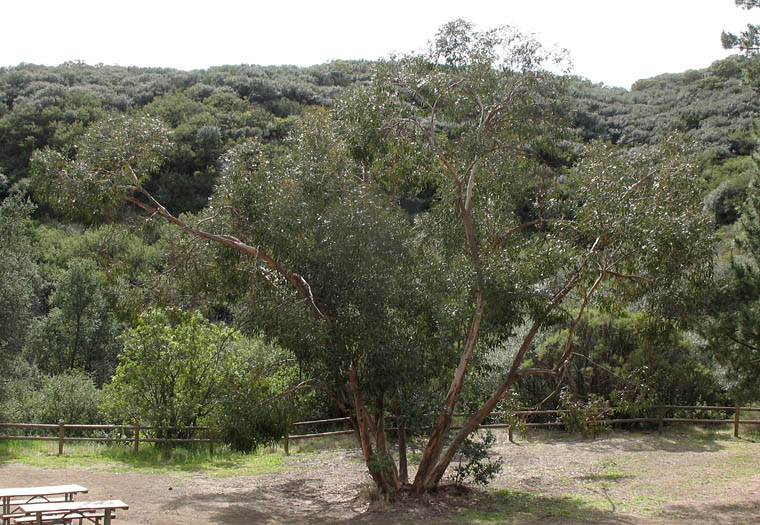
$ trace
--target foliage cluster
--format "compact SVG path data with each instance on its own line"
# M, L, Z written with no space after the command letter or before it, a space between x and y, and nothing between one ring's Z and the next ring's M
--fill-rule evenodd
M487 486L503 469L503 459L499 457L491 458L490 451L497 440L491 431L487 431L480 436L466 439L459 451L459 456L456 464L453 468L452 477L455 483L461 486L468 480L480 486Z
M226 66L188 72L168 69L124 67L68 62L56 67L26 64L0 69L0 170L16 191L23 191L29 172L29 160L35 150L48 146L71 152L71 143L80 138L90 124L119 115L148 114L161 119L171 128L176 145L152 183L152 189L174 210L198 210L203 207L212 187L218 169L217 160L221 153L240 142L252 138L276 141L283 139L294 116L301 114L307 106L331 104L334 98L345 86L368 79L368 63L336 61L308 68L248 66Z
M562 411L557 419L564 424L565 428L572 432L581 432L585 437L595 438L603 432L607 427L604 419L612 414L612 410L607 400L595 394L590 394L587 400L581 400L567 388L563 388L559 397L559 407Z

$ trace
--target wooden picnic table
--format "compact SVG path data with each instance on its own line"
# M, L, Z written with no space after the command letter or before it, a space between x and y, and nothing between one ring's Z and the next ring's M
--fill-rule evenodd
M37 525L50 520L61 521L79 519L89 519L98 523L101 516L103 520L103 525L110 525L114 511L118 509L126 510L130 507L121 500L104 500L102 501L78 502L73 501L57 503L38 503L22 504L19 508L21 512L28 516L34 516Z
M75 484L65 485L13 488L0 488L0 499L2 502L2 521L3 525L10 525L10 515L19 510L19 505L30 503L50 503L52 499L63 498L63 502L68 502L73 501L73 495L80 493L87 493L88 489L80 485Z

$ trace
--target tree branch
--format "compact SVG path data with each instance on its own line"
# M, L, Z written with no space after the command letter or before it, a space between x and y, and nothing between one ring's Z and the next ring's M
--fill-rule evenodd
M330 325L332 324L330 318L320 310L316 304L309 284L302 276L289 270L264 252L247 244L232 236L213 234L191 226L169 213L151 194L141 187L133 188L144 196L153 204L152 206L130 195L124 195L125 200L154 215L158 215L196 237L219 243L247 253L264 262L270 267L285 278L295 289L300 296L306 301L317 316Z

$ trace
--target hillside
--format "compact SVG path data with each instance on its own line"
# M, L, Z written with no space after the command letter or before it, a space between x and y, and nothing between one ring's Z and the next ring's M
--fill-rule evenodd
M73 62L54 67L25 64L0 70L0 190L3 194L28 176L29 158L34 151L48 145L61 148L74 141L90 123L115 113L146 112L163 119L174 131L177 148L152 187L173 210L197 210L205 204L217 173L219 156L231 146L245 140L279 141L286 136L290 117L301 114L307 106L329 106L337 94L350 85L371 79L372 63L337 61L307 68L245 65L213 67L207 70L189 71L95 65ZM742 81L745 58L737 56L713 63L709 68L637 81L630 91L592 83L574 76L567 80L576 132L584 140L598 138L625 145L652 143L663 131L681 130L708 149L712 149L720 161L732 156L749 154L752 146L748 136L752 121L760 112L760 102L749 85Z

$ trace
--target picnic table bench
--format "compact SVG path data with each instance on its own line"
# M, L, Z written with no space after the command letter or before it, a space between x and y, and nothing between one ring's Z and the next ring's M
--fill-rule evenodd
M70 501L57 503L32 503L19 505L19 510L26 516L14 518L15 523L34 523L38 525L54 522L72 523L75 519L81 523L84 519L98 524L102 518L104 525L109 525L117 509L126 510L130 507L121 500L104 500L102 501L77 502Z
M0 499L2 502L2 525L9 525L11 519L20 515L20 505L32 503L63 503L73 501L73 495L80 493L87 493L88 489L80 485L74 484L68 485L45 486L37 487L7 488L0 488Z

